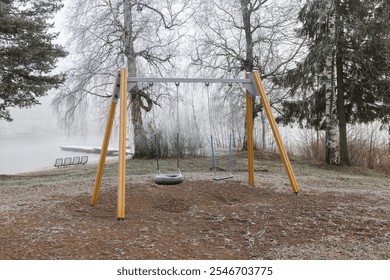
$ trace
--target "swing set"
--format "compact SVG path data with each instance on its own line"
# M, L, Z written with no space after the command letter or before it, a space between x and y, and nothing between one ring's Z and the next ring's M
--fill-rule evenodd
M126 172L126 127L127 105L127 92L138 82L144 82L153 83L157 82L174 83L177 85L177 93L179 83L205 83L206 85L212 83L225 83L229 84L238 83L243 85L246 89L246 112L248 155L248 182L249 186L254 186L254 172L253 127L252 110L253 104L252 97L260 96L264 108L276 142L289 179L292 191L296 194L300 191L290 162L282 141L279 130L276 123L259 74L257 71L246 74L246 79L188 78L154 78L128 77L128 71L125 67L117 73L113 90L109 112L98 166L92 195L90 203L93 207L97 203L105 164L108 147L113 125L117 103L120 99L119 136L118 184L117 201L117 219L122 221L125 217L125 194ZM214 151L213 138L211 133L211 141L213 164L215 175L214 180L231 178L231 160L232 155L231 150L231 136L230 134L229 174L226 176L216 176L216 167ZM177 166L178 172L175 174L160 174L155 177L162 175L165 179L170 176L174 178L182 176L180 172L179 161L177 161ZM159 172L158 153L157 149L157 167ZM178 125L177 142L179 138L179 127ZM177 121L179 119L177 111ZM155 137L157 147L157 137Z

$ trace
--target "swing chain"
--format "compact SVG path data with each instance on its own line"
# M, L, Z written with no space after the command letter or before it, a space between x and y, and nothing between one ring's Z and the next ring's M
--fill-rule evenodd
M175 82L176 88L176 115L177 137L176 141L177 149L176 153L177 153L176 157L177 165L177 170L179 174L181 174L180 167L180 136L179 138L180 131L179 112L179 88L180 82Z

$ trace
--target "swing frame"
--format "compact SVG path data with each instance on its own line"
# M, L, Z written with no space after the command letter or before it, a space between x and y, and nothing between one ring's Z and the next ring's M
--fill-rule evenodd
M115 115L116 105L120 99L120 104L119 147L118 178L117 213L117 219L122 221L125 217L125 194L126 172L126 127L127 105L127 92L138 82L147 82L152 83L156 82L175 83L225 83L229 84L238 83L243 85L246 89L246 112L247 130L248 152L248 182L249 186L254 186L254 161L253 138L253 121L252 117L253 97L259 96L264 108L276 142L279 150L279 153L284 164L293 192L297 194L299 189L292 167L285 149L274 117L261 80L260 75L257 71L250 73L246 73L246 79L216 79L206 78L202 79L198 78L152 78L129 77L127 68L123 68L116 75L106 127L97 171L92 195L90 203L93 206L97 203L105 164L109 141L111 134Z

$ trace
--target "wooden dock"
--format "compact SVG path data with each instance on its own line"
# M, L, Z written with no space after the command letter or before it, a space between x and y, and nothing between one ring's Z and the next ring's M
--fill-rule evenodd
M101 149L100 147L84 146L68 145L70 146L60 146L60 149L65 151L69 151L87 153L92 153L99 154L101 153ZM119 151L118 149L111 147L109 147L107 151L107 155L109 156L113 156L118 155Z

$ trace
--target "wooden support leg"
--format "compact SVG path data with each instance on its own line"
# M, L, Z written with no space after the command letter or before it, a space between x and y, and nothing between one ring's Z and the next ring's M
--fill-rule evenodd
M275 120L272 113L271 108L264 89L260 76L258 72L254 72L253 75L255 87L257 88L269 122L282 159L289 179L293 192L297 194L299 192L299 188L290 162L288 156L281 139L280 133Z
M92 197L90 202L93 207L97 202L103 174L109 142L112 130L115 115L116 107L118 100L119 83L120 79L120 74L118 73L116 77L115 84L113 90L111 102L105 131L100 157L99 163L96 176L95 181Z
M126 170L126 126L127 104L127 79L128 73L127 69L121 69L120 90L120 122L119 145L119 156L118 179L118 185L117 208L117 219L120 220L125 218L125 192Z
M246 94L246 120L247 128L246 126L247 134L247 146L248 168L248 182L249 186L254 186L254 152L253 131L253 103L252 98L250 94L247 89ZM249 78L248 74L246 74L246 78Z

